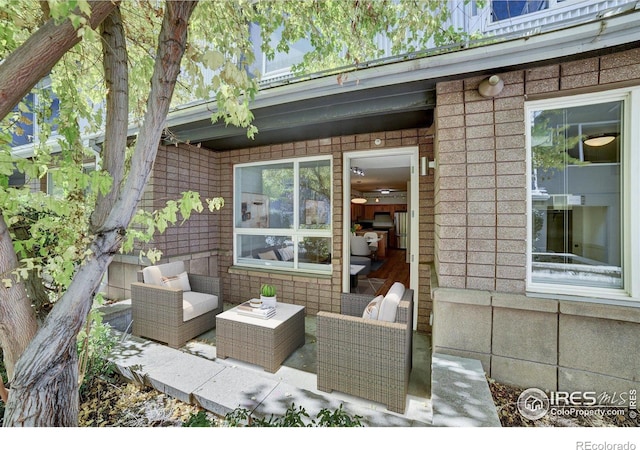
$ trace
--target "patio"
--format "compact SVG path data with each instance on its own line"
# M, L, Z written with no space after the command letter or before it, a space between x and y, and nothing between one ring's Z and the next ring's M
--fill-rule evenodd
M121 374L132 381L147 385L182 401L198 405L222 416L238 407L244 407L256 416L282 415L292 403L303 408L313 417L323 408L336 409L341 405L348 414L361 416L362 425L370 427L423 427L434 426L457 427L501 427L482 364L477 360L432 352L430 335L413 332L413 367L411 372L404 415L392 412L383 405L339 392L328 393L317 390L315 333L316 316L305 317L305 344L291 354L275 373L270 373L257 366L230 358L220 359L216 358L215 329L202 334L179 349L130 335L126 330L131 325L130 300L104 306L105 322L110 323L120 338L111 358ZM235 305L224 304L226 311Z
M121 345L113 353L113 361L125 377L135 381L148 384L160 391L186 402L196 403L213 412L223 415L241 405L257 415L282 414L291 403L304 407L312 416L324 407L336 408L343 404L346 411L363 417L362 422L367 426L428 426L432 423L431 386L431 344L429 335L414 332L413 349L413 364L407 398L407 405L404 415L391 412L383 405L338 392L327 393L317 390L316 363L315 316L306 316L305 321L305 343L288 357L277 371L271 375L260 367L230 358L224 359L216 358L215 329L206 332L179 349L173 349L159 343L132 336L127 333L129 304L126 300L106 308L109 312L105 318L121 334ZM236 305L225 304L225 310Z

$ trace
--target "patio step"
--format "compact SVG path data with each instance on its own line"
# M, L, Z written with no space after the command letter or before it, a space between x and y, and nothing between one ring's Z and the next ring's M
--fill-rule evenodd
M479 360L435 353L432 356L432 385L433 425L445 427L500 427L501 425L483 368Z

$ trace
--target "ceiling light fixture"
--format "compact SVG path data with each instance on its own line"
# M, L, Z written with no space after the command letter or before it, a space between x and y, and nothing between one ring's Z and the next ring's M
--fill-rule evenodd
M356 167L351 167L351 172L355 174L360 176L364 176L365 174L363 170L363 169Z
M390 193L390 190L386 189L384 189L380 190L381 195L382 194L386 194L385 195Z
M362 197L358 197L351 199L351 202L355 204L365 204L367 201L367 199Z
M590 136L582 142L586 145L593 147L597 147L606 145L614 141L617 135L613 134L608 134L604 133L606 134L602 134Z

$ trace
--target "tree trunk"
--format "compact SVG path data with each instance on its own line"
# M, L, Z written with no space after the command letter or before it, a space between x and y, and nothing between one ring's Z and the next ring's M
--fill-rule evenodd
M11 272L18 267L18 262L9 231L3 216L0 213L0 278L9 280L12 286L8 287L0 281L0 341L3 351L3 357L9 382L13 379L15 364L37 331L37 322L26 292L24 283L17 282Z
M114 206L98 232L90 249L92 254L79 268L68 289L54 307L40 330L33 339L17 363L4 420L5 426L77 426L78 409L76 336L82 326L91 307L93 296L112 258L121 246L124 233L134 214L142 195L154 162L186 44L188 22L197 1L173 1L167 3L159 39L159 45L144 122L141 128L132 160L131 169Z
M45 319L52 305L51 304L49 296L42 279L38 273L38 269L34 268L29 270L27 279L23 281L29 301L33 308L37 319L41 323ZM24 223L13 224L10 230L18 240L27 240L30 236L30 231L28 226ZM31 258L37 257L36 253L32 250L26 255Z
M103 54L103 64L107 90L106 99L107 121L105 128L110 131L105 134L102 153L102 169L106 171L111 175L113 184L109 193L104 196L100 195L91 218L91 229L96 230L101 227L111 211L119 193L125 172L125 150L127 146L128 117L129 113L128 106L129 99L128 84L128 71L126 42L119 7L101 23L101 30Z
M0 65L0 117L4 118L28 93L36 84L50 72L53 67L66 52L81 40L69 19L57 25L52 18L41 27L23 44L9 55ZM110 13L121 0L112 1L90 1L91 15L89 22L93 28L97 27Z

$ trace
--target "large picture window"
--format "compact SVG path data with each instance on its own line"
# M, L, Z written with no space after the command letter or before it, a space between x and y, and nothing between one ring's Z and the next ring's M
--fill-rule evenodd
M632 160L630 143L626 142L630 96L620 93L619 95L579 96L568 99L528 102L527 107L529 162L530 166L529 213L529 266L528 288L535 291L578 294L591 292L595 289L617 295L629 293L631 267L637 252L630 249L631 240L632 214L625 209L634 194L626 175Z
M332 230L331 223L331 199L332 179L330 158L306 158L266 163L236 165L234 175L235 190L234 217L235 264L285 270L327 273L331 271Z

